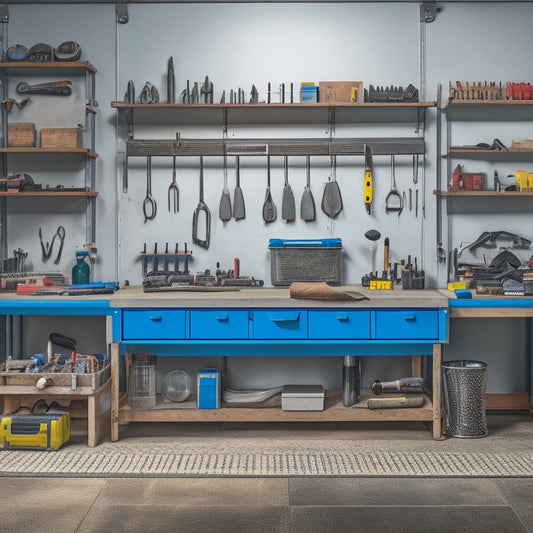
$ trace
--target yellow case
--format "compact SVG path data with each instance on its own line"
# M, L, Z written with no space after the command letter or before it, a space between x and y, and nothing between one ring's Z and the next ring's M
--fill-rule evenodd
M0 447L5 449L14 448L24 449L29 448L35 449L58 450L70 437L70 413L62 414L46 414L10 415L2 417L0 429Z

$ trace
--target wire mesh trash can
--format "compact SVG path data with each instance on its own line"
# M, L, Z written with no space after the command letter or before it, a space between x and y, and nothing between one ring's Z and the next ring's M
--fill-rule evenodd
M469 438L479 438L487 436L486 405L486 363L477 361L460 360L442 363L442 372L445 415L445 435L452 437Z

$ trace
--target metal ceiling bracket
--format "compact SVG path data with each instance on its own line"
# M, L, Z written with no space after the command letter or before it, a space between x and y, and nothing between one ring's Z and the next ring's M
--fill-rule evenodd
M127 24L129 21L129 17L127 5L127 1L117 1L116 6L116 20L118 24Z
M9 16L7 4L0 4L0 23L8 23L9 21Z
M420 5L420 22L430 23L435 21L438 13L443 10L437 6L435 2L425 2Z

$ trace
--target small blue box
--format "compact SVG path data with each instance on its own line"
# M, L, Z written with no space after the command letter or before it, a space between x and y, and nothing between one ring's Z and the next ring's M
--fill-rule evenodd
M220 408L221 398L221 384L220 373L217 368L204 368L199 371L197 377L197 387L198 409L216 409Z

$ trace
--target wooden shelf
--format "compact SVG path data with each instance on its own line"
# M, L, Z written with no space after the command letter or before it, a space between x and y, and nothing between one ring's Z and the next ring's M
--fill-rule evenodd
M361 391L361 400L356 406L347 408L342 404L342 392L338 390L326 391L324 411L283 411L279 406L265 407L224 407L220 409L172 408L145 410L135 410L126 404L121 404L119 414L120 422L285 422L289 421L294 422L389 421L433 421L433 407L429 396L425 395L425 405L420 408L392 409L381 409L371 410L366 407L366 400L375 396L368 390ZM195 402L195 398L191 397L188 401Z
M97 69L88 61L58 61L40 62L18 61L10 61L6 62L0 62L0 69L8 72L11 70L23 71L42 70L57 70L62 72L89 71L96 73Z
M69 191L67 190L63 192L53 192L39 191L23 192L25 191L17 192L8 192L4 191L0 192L0 197L8 197L12 198L27 197L97 197L99 193L96 191Z
M191 104L175 103L177 104L160 103L144 104L113 101L110 107L121 109L155 109L159 108L188 109L208 108L217 109L270 109L274 108L293 109L343 108L369 108L373 107L380 108L417 108L436 107L436 102L378 103L284 103L241 103L237 104L223 103L204 104L206 103Z
M442 191L434 190L433 195L453 197L455 196L470 197L491 197L518 197L533 196L533 191L465 191Z
M55 154L59 153L66 154L76 154L85 155L89 157L96 158L98 157L98 154L94 152L87 148L69 148L65 149L57 148L28 147L0 147L0 153L10 153L33 154Z
M447 105L450 107L459 106L508 106L533 105L533 100L449 100Z

